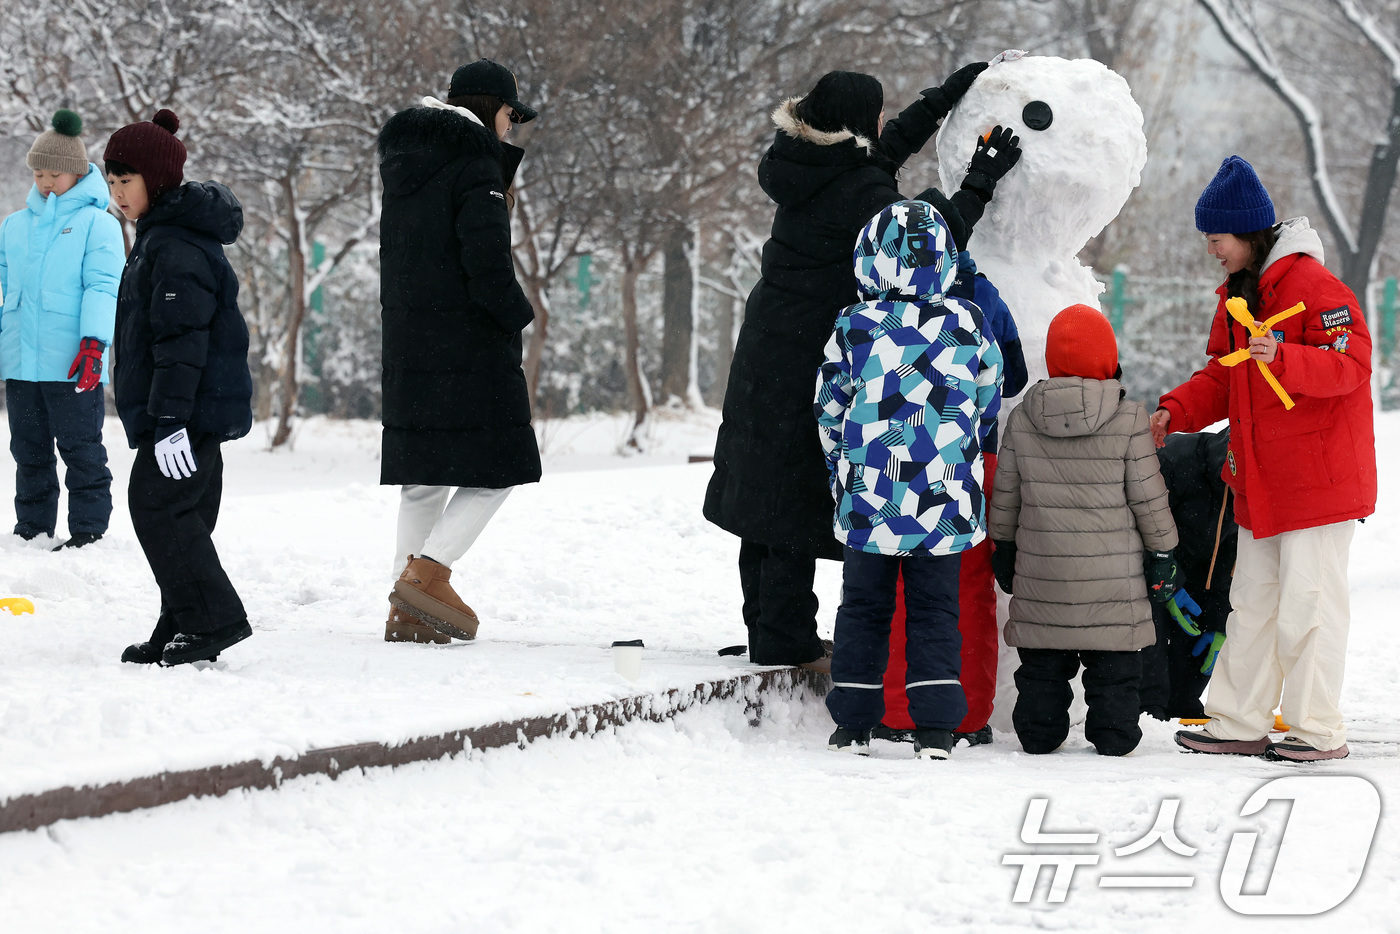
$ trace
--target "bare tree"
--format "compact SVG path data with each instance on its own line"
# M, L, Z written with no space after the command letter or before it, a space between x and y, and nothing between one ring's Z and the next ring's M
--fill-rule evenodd
M429 4L378 0L224 0L223 13L244 25L243 43L251 65L226 84L221 93L220 150L226 170L259 193L246 206L261 223L263 253L285 257L286 301L270 306L281 314L258 314L262 361L275 375L277 425L270 441L274 449L290 440L304 376L302 336L311 297L355 247L376 233L380 208L375 143L379 128L401 101L401 83L421 78L412 64L434 49L427 37L439 34L443 19ZM316 263L317 245L330 243L321 260Z
M1327 153L1329 134L1325 128L1325 114L1329 108L1304 92L1290 75L1256 15L1256 4L1247 0L1198 0L1227 42L1245 61L1253 73L1282 101L1295 118L1303 138L1312 189L1325 222L1342 257L1341 280L1364 301L1374 260L1384 229L1400 156L1400 55L1394 30L1385 28L1359 0L1329 0L1330 7L1354 30L1354 40L1381 59L1389 72L1372 80L1385 85L1390 101L1388 120L1370 134L1373 141L1358 217L1353 221L1338 195ZM1285 12L1278 4L1270 12Z

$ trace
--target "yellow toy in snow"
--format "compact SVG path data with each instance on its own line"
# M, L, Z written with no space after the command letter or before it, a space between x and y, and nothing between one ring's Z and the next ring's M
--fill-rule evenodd
M26 613L31 614L35 614L35 608L33 604L29 599L21 597L8 597L6 598L0 598L0 609L1 609L15 616L21 615Z
M1227 299L1225 304L1227 312L1237 321L1242 324L1253 337L1264 337L1276 324L1305 310L1305 304L1300 302L1290 308L1271 317L1260 326L1256 325L1244 299L1239 297L1232 297ZM1267 364L1259 359L1258 366L1266 381L1273 389L1283 403L1286 410L1290 410L1296 405L1289 395L1279 383ZM1247 346L1219 358L1219 363L1228 368L1251 358Z

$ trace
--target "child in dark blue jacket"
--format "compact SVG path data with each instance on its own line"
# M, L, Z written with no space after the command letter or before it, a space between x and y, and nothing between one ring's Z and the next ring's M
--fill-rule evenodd
M220 651L252 635L241 600L222 567L211 538L219 510L222 482L221 443L242 437L252 428L251 379L247 363L249 334L236 302L238 283L222 249L242 232L242 208L231 192L219 183L183 183L184 145L174 136L180 125L175 113L163 109L151 121L127 125L112 135L104 156L113 199L127 219L136 222L136 238L122 275L117 308L117 359L114 377L117 408L135 455L128 497L133 525L161 590L161 613L150 640L127 647L122 661L171 665L216 658Z

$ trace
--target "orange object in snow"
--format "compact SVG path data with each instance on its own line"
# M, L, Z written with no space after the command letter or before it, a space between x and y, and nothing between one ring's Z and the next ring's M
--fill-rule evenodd
M21 597L9 597L7 598L0 598L0 608L8 612L12 615L18 616L26 613L31 614L35 614L35 608L33 604L29 599Z

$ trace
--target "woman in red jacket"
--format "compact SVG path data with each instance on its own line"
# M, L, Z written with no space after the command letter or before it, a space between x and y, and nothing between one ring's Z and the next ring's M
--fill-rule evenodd
M1232 430L1223 477L1234 495L1240 532L1225 643L1215 667L1205 708L1211 719L1203 731L1179 731L1176 742L1190 751L1252 755L1295 761L1341 758L1348 754L1339 702L1349 621L1347 560L1356 521L1374 512L1377 487L1371 393L1371 338L1355 295L1323 266L1322 242L1303 217L1274 224L1274 206L1251 166L1237 155L1227 158L1195 207L1196 225L1227 274L1209 339L1207 365L1161 399L1151 424L1159 447L1169 431L1196 431L1228 416ZM1302 302L1303 311L1274 322L1257 337L1227 313L1226 299L1243 298L1256 328ZM1290 733L1282 742L1270 743L1268 735L1279 699ZM1248 358L1229 366L1229 354L1247 347Z

